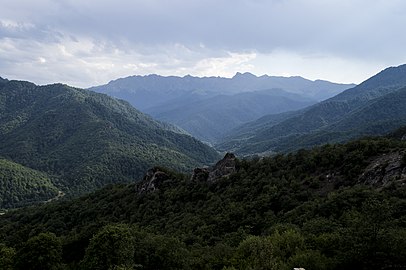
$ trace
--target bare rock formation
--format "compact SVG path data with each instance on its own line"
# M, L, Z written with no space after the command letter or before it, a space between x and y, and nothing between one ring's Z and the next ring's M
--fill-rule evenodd
M216 181L221 178L226 177L230 175L235 172L236 172L236 159L235 155L231 153L227 153L224 157L223 159L216 163L213 167L205 168L195 168L191 178L192 181L207 181L212 182Z
M385 154L375 158L365 170L363 174L360 176L359 181L361 183L374 186L386 186L393 182L397 182L406 183L406 167L404 163L404 152L392 152L394 153Z
M159 188L162 184L164 182L169 179L169 177L166 173L162 171L157 168L153 168L153 169L148 170L142 181L136 186L138 193L143 193L152 192L159 189Z

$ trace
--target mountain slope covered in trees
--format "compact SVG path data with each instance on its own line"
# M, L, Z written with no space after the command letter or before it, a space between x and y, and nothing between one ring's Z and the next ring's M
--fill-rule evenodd
M311 269L402 269L406 266L406 225L405 221L406 143L399 138L406 138L404 129L384 138L367 138L342 145L328 145L310 150L302 150L293 154L250 160L232 160L228 162L219 162L218 167L235 165L235 172L209 180L204 177L192 177L161 168L155 168L153 177L146 177L141 183L126 185L113 185L81 198L69 201L54 202L40 207L11 211L0 218L0 254L14 269L21 269L29 263L36 263L37 259L28 260L40 242L49 244L41 252L54 255L55 264L66 269L111 269L115 267L130 269L289 269L296 267ZM204 173L204 169L199 169L194 174Z
M184 129L203 141L214 143L226 133L232 129L242 124L256 119L267 114L284 112L288 110L296 110L306 107L315 103L314 100L307 99L296 94L292 94L281 90L274 89L268 90L242 93L231 95L219 95L212 97L189 102L185 104L179 104L174 101L152 108L147 109L144 111L159 120L168 122L176 125Z
M303 147L309 147L325 143L342 142L365 135L381 135L400 127L406 123L406 116L403 109L406 81L406 65L388 68L359 85L323 102L297 112L288 118L279 118L279 121L272 121L273 117L265 117L256 121L254 125L249 123L233 131L224 138L222 143L217 145L218 149L234 151L243 154L266 153L297 150ZM239 133L239 130L245 131L250 125L255 127L250 133Z
M91 88L92 90L104 93L127 100L137 108L159 120L165 121L179 126L194 136L206 142L215 143L227 132L243 123L251 121L270 113L277 113L299 109L310 105L339 93L354 85L336 84L325 81L312 81L299 77L280 77L264 76L258 77L249 73L238 73L232 78L210 77L201 78L189 76L181 77L170 76L166 77L156 75L142 76L133 76L112 81L109 84Z
M24 206L34 202L43 201L51 199L58 195L58 190L48 175L28 168L10 161L4 159L0 159L0 209L5 208Z
M3 80L0 87L0 156L6 159L48 174L53 184L68 195L76 195L91 191L110 183L137 181L146 169L159 164L183 171L187 171L196 166L214 162L219 155L211 148L172 126L155 121L135 109L126 102L100 94L59 84L38 86L28 82Z

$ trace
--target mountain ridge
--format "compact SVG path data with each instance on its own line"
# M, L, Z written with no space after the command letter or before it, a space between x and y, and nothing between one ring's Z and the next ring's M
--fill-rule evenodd
M0 156L30 168L56 176L53 183L69 196L81 194L110 183L135 181L149 167L159 164L185 171L194 167L198 164L207 164L215 161L218 156L216 151L171 125L158 122L135 109L127 102L112 98L106 95L58 84L39 86L29 82L9 81L0 88Z
M288 77L263 75L259 77L248 72L244 73L237 72L232 78L218 77L198 77L187 75L182 77L176 76L163 76L155 74L145 75L136 75L115 79L104 85L90 87L89 89L98 92L113 94L122 91L132 92L143 91L153 92L158 90L163 94L176 91L186 91L201 90L219 93L235 93L251 91L258 91L267 89L278 88L290 92L303 95L309 98L322 100L337 93L354 86L354 84L344 84L334 83L323 80L309 80L299 76L294 76ZM148 107L152 107L153 105L140 103L129 98L123 98L142 110ZM316 98L317 93L321 94L322 91L331 92ZM159 106L159 103L154 104Z
M258 77L250 73L238 73L232 78L217 77L169 76L152 75L140 76L132 76L111 81L105 85L89 88L95 91L108 94L128 101L134 106L153 117L179 126L194 136L211 144L218 143L218 139L226 133L239 125L256 119L268 114L296 110L315 103L342 91L354 85L338 84L320 80L313 81L297 76L292 77L272 76L265 75ZM274 92L274 99L270 96ZM244 94L246 98L241 98ZM269 95L265 96L266 91Z
M267 123L265 119L263 125L270 127L254 132L253 136L244 140L238 139L244 136L228 134L228 141L224 141L216 146L221 150L234 150L238 152L240 148L245 154L253 154L249 147L255 148L257 152L280 151L290 151L299 149L301 147L308 147L312 145L317 145L317 132L324 138L320 143L325 143L329 142L328 135L337 138L341 137L341 140L334 139L332 142L346 141L350 138L355 138L355 134L344 134L343 130L334 130L334 125L348 117L351 121L355 121L357 110L374 103L380 101L386 104L375 105L376 111L373 113L384 116L385 106L390 106L388 99L392 98L392 102L396 103L396 98L391 94L399 91L402 85L406 86L406 64L401 66L388 68L380 72L354 88L349 89L329 99L299 111L296 115L273 124ZM398 126L393 124L377 133L371 132L365 132L358 135L377 135L391 131L388 127L396 128L402 125L403 114L394 114L390 115L398 122ZM313 136L313 144L307 144L301 145L300 140L307 140ZM260 122L255 125L260 127ZM340 127L345 130L345 126ZM239 128L244 130L244 126ZM387 95L387 99L383 98Z
M250 92L246 92L230 95L218 95L201 99L195 99L191 98L185 105L180 104L176 100L172 100L166 103L156 107L146 109L145 112L150 115L159 120L169 122L181 127L199 139L213 144L227 132L243 123L254 120L265 114L272 113L280 113L285 112L288 108L291 110L304 108L316 102L293 93L289 93L279 89L266 90Z

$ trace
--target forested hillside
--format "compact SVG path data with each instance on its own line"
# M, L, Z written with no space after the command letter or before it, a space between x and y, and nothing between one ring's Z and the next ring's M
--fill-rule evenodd
M51 199L58 195L58 190L48 175L25 167L7 160L0 158L0 209L28 205L34 202L43 201Z
M43 206L8 212L0 218L0 228L1 256L11 269L19 269L39 263L39 258L49 256L48 262L66 269L165 269L290 269L297 267L308 269L404 269L406 265L406 225L405 221L406 143L400 139L406 137L403 129L386 138L367 138L342 145L328 145L310 150L301 150L295 154L284 155L252 160L240 160L228 155L212 169L196 169L193 176L180 174L163 168L156 168L148 172L142 183L126 185L113 185L81 198L69 201L54 202Z
M304 147L308 148L314 146L329 143L342 142L368 135L382 135L406 124L406 118L403 104L406 90L406 65L388 68L355 87L327 100L294 113L288 117L274 117L268 116L233 130L223 138L223 142L215 146L222 151L226 150L248 155L253 154L294 151ZM249 132L245 131L250 127L254 128Z
M182 96L182 101L172 100L156 107L146 109L145 112L159 120L174 124L184 129L197 138L203 141L214 143L232 129L244 123L257 119L262 116L272 113L278 113L301 109L317 102L301 96L276 89L241 93L233 95L217 95L213 97L201 98L185 103Z
M89 88L95 91L108 94L128 101L137 108L157 119L177 125L199 139L212 144L216 142L232 129L244 123L255 120L265 115L301 109L333 96L355 85L351 84L338 84L319 80L313 81L298 77L280 77L263 75L258 77L250 73L238 73L233 78L212 77L198 77L188 76L180 77L172 76L166 77L157 75L139 76L132 76L112 81L105 85Z
M47 174L53 185L70 196L89 192L110 183L131 182L139 180L147 169L155 165L161 165L182 171L190 171L193 167L212 163L219 157L216 151L172 126L155 121L135 109L126 102L86 90L78 89L60 84L37 86L29 82L17 81L2 81L0 88L0 156L8 160Z

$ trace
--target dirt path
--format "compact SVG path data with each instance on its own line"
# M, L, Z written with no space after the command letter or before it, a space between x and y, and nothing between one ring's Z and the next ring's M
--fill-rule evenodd
M56 195L55 197L50 199L44 202L48 203L53 201L58 200L65 196L65 193L62 191L58 191L57 197Z

